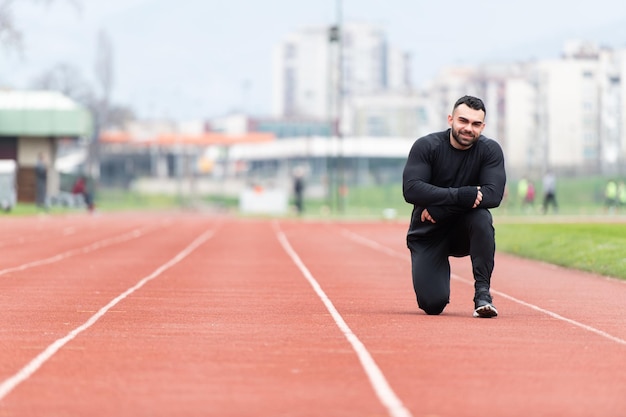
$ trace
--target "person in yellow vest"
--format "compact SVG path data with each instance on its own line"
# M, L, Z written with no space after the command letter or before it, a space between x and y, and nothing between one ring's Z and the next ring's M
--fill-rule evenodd
M520 203L520 211L527 213L534 212L535 191L535 187L533 182L526 177L524 177L518 181L517 189L518 199Z
M607 182L605 189L605 208L611 215L614 211L617 206L617 196L618 190L617 183L612 179Z
M626 185L623 180L619 181L619 182L617 186L617 203L620 210L626 208Z
M524 209L527 196L529 183L526 177L522 177L519 181L517 185L517 190L518 200L520 205L520 209Z

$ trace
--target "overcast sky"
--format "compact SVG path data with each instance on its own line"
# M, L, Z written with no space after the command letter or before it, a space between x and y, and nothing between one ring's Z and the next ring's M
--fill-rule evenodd
M77 11L68 0L58 0L50 7L23 0L17 0L14 12L17 25L24 33L24 49L22 58L13 51L0 48L0 87L26 88L36 76L60 63L68 63L78 68L85 79L93 80L97 33L103 29L112 41L114 57L114 102L132 106L141 117L169 117L186 120L222 115L241 108L258 115L268 115L270 111L271 48L291 32L308 25L330 25L337 21L338 0L80 0L82 7ZM565 41L572 39L590 40L606 46L626 47L626 0L567 1L561 0L535 0L513 1L502 0L446 1L394 0L342 0L342 20L375 23L386 31L389 41L394 47L411 53L413 57L413 81L418 87L445 65L550 58L557 58Z

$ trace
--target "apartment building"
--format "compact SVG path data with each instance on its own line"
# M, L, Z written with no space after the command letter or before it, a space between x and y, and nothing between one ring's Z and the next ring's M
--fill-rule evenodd
M624 115L626 96L626 50L602 49L590 43L571 42L565 46L562 57L548 60L469 67L444 68L427 89L427 93L432 103L432 119L441 119L449 113L455 100L461 95L472 94L483 98L487 108L485 135L498 140L503 147L507 162L507 168L514 176L531 175L539 177L548 167L563 172L577 174L594 173L607 175L624 174L623 166L626 161L626 123Z
M379 138L400 137L416 139L431 132L436 129L431 120L430 102L425 95L416 91L409 91L402 93L395 92L356 96L350 99L344 112L344 128L351 136L362 137L375 137ZM440 122L445 124L445 118Z
M338 115L338 103L344 104L353 97L393 91L403 91L410 87L410 56L390 46L383 30L376 26L364 23L347 23L341 27L341 43L331 41L331 27L326 26L308 27L287 35L284 41L274 48L273 63L273 78L272 111L274 117L307 117L319 119L336 119Z

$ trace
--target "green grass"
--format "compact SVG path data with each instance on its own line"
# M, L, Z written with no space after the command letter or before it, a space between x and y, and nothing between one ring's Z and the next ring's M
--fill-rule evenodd
M146 210L152 210L175 209L183 207L187 204L187 201L175 196L159 194L144 194L122 190L112 189L100 189L97 194L95 201L96 209L100 211Z
M0 217L21 216L30 216L35 215L39 213L43 213L44 212L33 204L17 203L10 211L6 212L0 212Z
M619 278L626 279L626 223L504 223L496 222L496 241L498 250L527 258L539 260L562 266Z
M117 190L106 189L99 191L96 197L96 210L105 212L109 211L168 210L184 208L191 203L189 201L181 199L176 196L160 195L149 195ZM30 216L45 213L49 215L72 213L85 212L85 208L57 206L51 206L45 211L38 207L33 203L19 203L9 212L0 212L0 217L21 216Z

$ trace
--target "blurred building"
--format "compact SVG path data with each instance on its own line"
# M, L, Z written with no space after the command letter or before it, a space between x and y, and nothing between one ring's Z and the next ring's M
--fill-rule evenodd
M504 148L508 169L514 176L531 175L541 176L548 167L567 174L619 174L626 160L626 121L624 117L626 98L626 50L615 50L600 48L592 44L581 42L572 42L565 45L562 57L546 60L500 64L489 64L473 67L444 68L425 90L431 104L432 120L445 120L457 98L465 94L472 94L484 99L487 109L485 135L498 140Z
M272 110L274 117L305 117L317 119L333 119L337 118L338 90L342 92L339 102L361 95L368 95L393 91L403 91L411 87L409 55L392 48L389 44L383 31L375 26L362 23L346 23L341 29L341 43L335 41L336 32L332 32L333 28L325 26L305 28L287 35L286 39L274 48ZM342 83L337 83L340 76Z
M63 144L87 141L92 132L92 117L87 109L62 94L52 91L0 91L0 159L11 160L17 164L17 200L21 202L34 202L36 195L36 178L35 169L40 155L46 164L47 180L45 186L47 196L54 196L59 193L61 186L60 176L55 164Z
M293 170L303 168L307 171L307 193L329 197L339 185L389 184L399 182L409 149L415 139L431 132L448 129L447 117L458 97L469 94L483 98L487 107L485 135L494 138L502 145L510 178L525 176L540 178L549 167L559 175L626 174L626 108L626 50L609 50L585 43L568 43L560 58L536 61L489 63L477 66L455 66L444 68L420 90L411 87L408 56L389 47L382 31L371 25L347 24L344 28L341 54L327 27L307 28L291 34L276 48L274 58L273 113L270 117L241 114L229 114L196 124L193 132L178 126L169 130L161 125L159 133L133 132L133 140L122 145L111 136L106 140L101 169L112 176L123 172L126 179L138 180L145 176L161 179L193 178L199 188L202 181L217 181L220 192L233 192L252 183L288 187ZM127 156L115 150L123 148L136 154L131 165ZM268 134L276 140L256 140L258 134ZM342 77L340 98L336 76ZM336 60L341 55L343 59L340 72ZM143 137L152 137L147 147ZM240 181L222 185L228 179Z
M431 104L426 94L410 91L402 93L393 92L373 94L364 94L352 97L346 104L344 112L342 125L345 132L351 136L362 136L383 138L392 137L417 138L439 128L431 119ZM445 119L441 119L441 124L445 124Z
M196 179L203 177L211 177L222 179L228 176L240 176L242 169L238 162L228 157L229 150L232 146L242 143L265 143L275 140L274 134L235 129L240 120L234 118L229 132L210 131L204 123L176 123L169 121L155 120L129 123L123 130L110 130L101 132L99 140L100 148L100 182L102 186L131 188L138 180L151 179L156 180L155 190L161 184L174 184L174 191L184 180L188 183L194 183Z
M232 134L241 134L249 132L255 132L272 133L278 140L287 138L316 136L329 137L333 135L335 131L335 125L333 121L326 119L316 119L308 117L271 117L251 116L246 114L236 113L211 119L207 124L207 130L217 132Z

